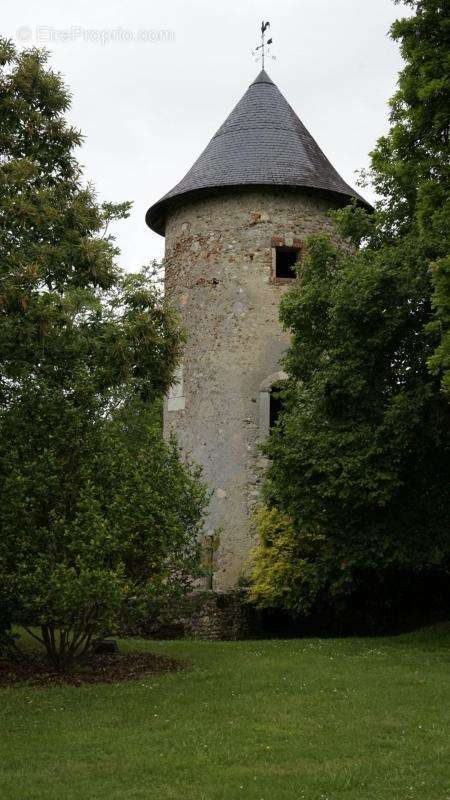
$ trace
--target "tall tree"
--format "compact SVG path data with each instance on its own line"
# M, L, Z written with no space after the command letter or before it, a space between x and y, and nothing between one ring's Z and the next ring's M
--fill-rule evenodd
M5 601L14 608L15 618L41 627L40 637L53 661L63 664L85 651L132 605L179 578L184 581L193 563L205 494L196 476L181 462L175 445L165 445L159 431L141 426L138 445L127 442L124 410L157 403L170 384L183 342L175 319L146 269L137 274L123 274L117 264L118 251L108 227L112 221L127 217L130 203L99 205L92 187L83 183L81 170L74 153L82 138L63 117L71 98L61 78L46 66L47 53L33 49L17 53L10 41L0 41L0 581Z
M293 337L285 364L290 377L285 390L285 412L265 448L272 461L266 484L266 502L282 516L262 516L261 544L256 554L252 592L257 602L308 611L321 601L329 603L348 597L364 584L376 593L406 577L447 575L450 565L449 499L446 490L450 475L448 406L440 390L445 303L439 290L448 254L446 145L448 135L447 4L436 0L410 1L415 16L395 23L391 35L400 41L406 62L392 106L390 133L380 139L372 156L371 178L381 198L372 217L353 204L335 215L342 235L351 239L356 249L353 255L337 251L327 239L315 236L308 243L309 255L299 271L298 284L283 299L280 318Z
M404 0L414 12L412 16L396 21L391 30L392 39L399 42L405 65L399 75L397 92L391 100L391 127L389 135L380 139L372 158L371 180L382 200L378 208L384 212L384 232L395 236L400 232L412 231L419 240L423 249L423 257L428 260L434 291L432 301L435 314L430 326L438 335L438 344L428 363L432 373L441 375L443 392L450 398L450 272L449 239L450 215L449 130L450 110L450 5L447 0Z

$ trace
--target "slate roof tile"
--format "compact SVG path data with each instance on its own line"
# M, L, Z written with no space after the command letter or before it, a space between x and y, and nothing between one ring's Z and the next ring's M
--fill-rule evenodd
M210 190L255 185L267 185L285 187L304 187L340 196L344 199L356 198L366 207L371 208L362 197L342 179L266 72L262 70L182 180L169 192L149 209L146 216L147 224L158 233L164 234L167 211L172 203Z

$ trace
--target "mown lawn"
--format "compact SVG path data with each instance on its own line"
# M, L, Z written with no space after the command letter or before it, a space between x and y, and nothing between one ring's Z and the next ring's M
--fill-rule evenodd
M131 640L122 643L123 649L146 649L190 659L193 665L185 671L114 685L55 686L48 688L13 688L0 690L1 715L0 764L0 797L4 800L172 800L233 800L246 797L255 800L439 800L450 798L450 633L443 628L385 639L307 639L213 643L186 641L158 642Z

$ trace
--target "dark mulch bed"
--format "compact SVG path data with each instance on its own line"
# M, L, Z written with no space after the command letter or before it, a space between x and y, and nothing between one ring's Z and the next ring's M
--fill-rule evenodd
M96 655L81 665L77 665L70 671L59 670L49 665L45 658L35 657L29 660L0 658L0 686L10 686L24 684L42 686L47 686L57 684L66 684L77 686L89 683L116 683L134 680L145 676L156 675L168 672L180 671L188 666L187 662L163 656L147 653L132 653L120 654L112 655Z

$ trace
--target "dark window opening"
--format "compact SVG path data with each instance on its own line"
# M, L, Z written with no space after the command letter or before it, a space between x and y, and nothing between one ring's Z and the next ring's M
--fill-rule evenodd
M282 246L275 248L276 266L275 272L276 278L291 279L295 279L296 275L295 266L298 260L299 252L298 248Z
M270 395L270 411L269 424L271 429L275 426L283 409L283 401L280 395L280 387L275 385L271 390Z

